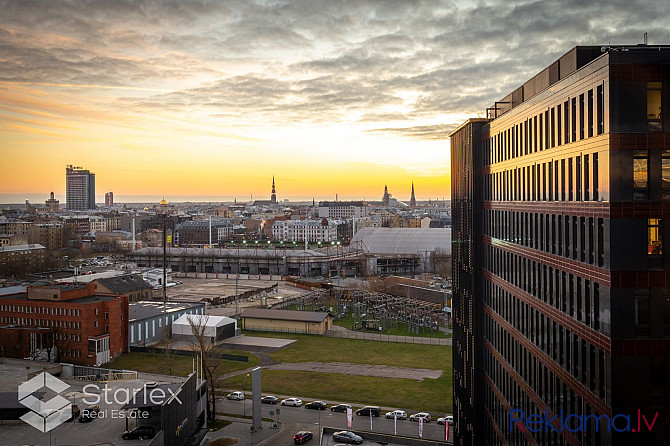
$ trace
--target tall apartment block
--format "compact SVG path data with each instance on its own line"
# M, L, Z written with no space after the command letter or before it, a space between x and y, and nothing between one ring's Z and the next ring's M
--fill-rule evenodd
M87 170L80 167L74 167L70 164L66 168L66 210L82 211L95 209L95 174Z
M105 193L105 206L110 206L110 207L114 205L114 196L112 191L110 191Z
M487 119L470 119L451 133L454 355L454 408L457 445L586 445L669 444L670 436L670 46L576 47L487 110Z

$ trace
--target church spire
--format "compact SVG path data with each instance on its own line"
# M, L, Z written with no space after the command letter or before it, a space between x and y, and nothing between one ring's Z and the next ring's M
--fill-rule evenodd
M272 180L272 185L271 202L272 204L276 204L276 196L275 181L274 174Z
M413 181L412 183L411 190L410 207L416 207L416 201Z

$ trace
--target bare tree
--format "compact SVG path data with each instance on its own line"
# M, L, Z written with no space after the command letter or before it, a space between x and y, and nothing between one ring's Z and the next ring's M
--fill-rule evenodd
M435 274L447 280L450 280L452 276L452 256L445 249L441 248L436 248L432 254L432 258L434 269Z
M214 373L220 362L215 355L216 346L215 341L216 336L212 337L208 336L207 331L207 325L208 315L199 316L193 315L188 317L188 319L195 341L190 343L191 348L200 358L202 366L202 370L205 372L208 383L209 394L208 409L208 420L214 423L216 415L216 402L214 378Z

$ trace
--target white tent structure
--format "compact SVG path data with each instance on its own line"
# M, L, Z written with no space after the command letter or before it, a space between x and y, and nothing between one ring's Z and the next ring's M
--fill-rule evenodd
M208 315L184 314L172 323L172 339L194 342L196 341L193 331L192 325L199 327L204 327L204 336L207 337L209 342L214 343L223 339L235 336L237 325L237 320L228 317Z

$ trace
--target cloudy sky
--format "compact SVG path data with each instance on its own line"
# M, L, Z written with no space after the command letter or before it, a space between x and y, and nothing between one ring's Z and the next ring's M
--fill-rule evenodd
M468 117L484 116L485 109L577 44L640 43L646 30L650 44L670 44L670 12L665 1L581 1L278 0L144 1L72 0L66 1L0 0L0 152L2 156L0 202L41 201L52 190L62 199L65 187L64 173L66 164L80 165L95 172L98 196L111 189L122 202L163 196L174 201L268 198L272 175L276 177L279 198L348 198L380 200L385 183L395 197L407 200L413 180L418 199L449 197L449 155L448 132Z

